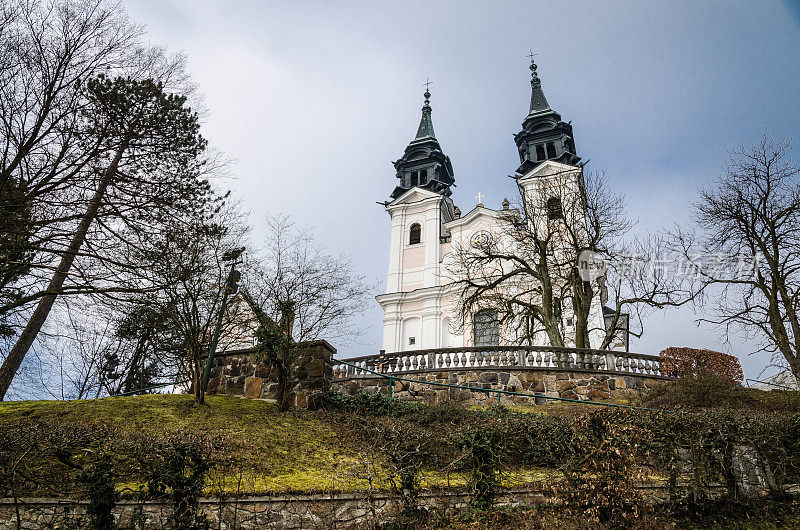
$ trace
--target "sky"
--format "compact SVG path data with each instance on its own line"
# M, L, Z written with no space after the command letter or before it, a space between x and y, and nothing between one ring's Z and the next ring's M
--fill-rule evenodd
M638 231L654 231L687 221L700 187L712 183L734 146L752 143L766 129L778 137L797 136L800 117L800 1L583 1L404 2L127 0L123 3L130 17L146 28L149 41L188 56L188 68L207 109L203 134L231 159L229 187L250 213L256 245L264 238L264 217L280 212L288 214L332 252L346 256L382 293L388 260L389 217L377 201L386 201L397 182L392 164L416 133L426 78L431 78L433 120L437 137L453 164L456 181L453 198L463 211L473 208L478 191L489 208L499 208L503 197L514 198L512 175L519 162L513 139L527 113L530 96L529 48L534 50L543 89L551 106L573 124L577 151L591 170L605 170L615 191L623 193ZM697 326L693 308L683 307L654 315L647 321L645 337L632 341L631 351L656 354L667 346L692 346L728 351L740 357L747 377L756 378L770 361L766 354L747 355L754 346L706 325ZM365 333L350 343L336 344L342 357L375 353L380 349L382 312L376 301L359 322Z

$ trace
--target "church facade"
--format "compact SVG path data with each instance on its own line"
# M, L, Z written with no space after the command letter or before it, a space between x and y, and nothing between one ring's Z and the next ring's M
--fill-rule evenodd
M498 211L483 205L479 194L477 205L463 215L451 198L455 178L451 161L444 153L435 135L431 116L430 93L426 89L421 121L415 137L394 165L398 182L385 208L391 220L389 260L385 293L376 297L383 310L383 349L386 353L451 347L509 345L521 343L519 326L501 325L496 310L487 307L472 315L462 315L458 309L459 286L453 274L452 261L455 252L485 238L497 239L512 248L514 242L502 240L507 236L503 226L516 212L506 199ZM531 103L521 129L514 137L520 161L515 176L523 203L548 205L536 215L527 217L531 223L547 223L547 216L559 212L567 203L580 205L581 201L563 201L563 197L578 197L582 192L583 172L576 151L572 128L546 101L537 72L537 66L531 62ZM590 342L592 347L599 345L605 333L602 303L599 294L592 301L590 315ZM566 309L563 316L564 336L569 342L569 329L573 321ZM542 334L533 345L547 345L546 335ZM574 218L584 222L584 216L579 213Z

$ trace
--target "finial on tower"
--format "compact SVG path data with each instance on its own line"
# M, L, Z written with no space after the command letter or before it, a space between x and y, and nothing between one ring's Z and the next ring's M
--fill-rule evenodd
M537 66L534 59L536 55L531 49L530 53L525 57L530 58L531 84L532 90L530 110L530 114L541 111L550 110L550 108L544 95L541 88L541 81L538 76L537 71Z
M430 108L430 98L431 94L429 90L430 86L430 85L434 83L428 79L430 78L426 78L426 82L422 85L426 87L426 90L424 94L425 101L424 102L424 107Z
M430 85L434 83L428 78L426 78L426 82L422 84L427 88L424 94L425 101L422 109L423 113L416 137L418 139L430 137L431 138L435 138L435 134L433 128L431 114L430 98L431 94L429 90Z
M525 57L529 58L531 63L529 67L531 71L531 85L537 84L541 84L539 77L538 79L537 68L538 68L535 62L534 58L537 54L533 53L532 48L529 53L530 54Z

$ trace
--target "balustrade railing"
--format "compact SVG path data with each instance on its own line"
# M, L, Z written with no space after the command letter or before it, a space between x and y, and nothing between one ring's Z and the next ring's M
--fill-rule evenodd
M364 356L345 360L351 365L340 364L334 359L334 377L339 379L346 378L375 376L367 370L389 375L413 372L440 371L460 369L543 369L560 369L598 371L640 375L667 376L661 370L660 356L615 351L539 346L497 346L493 347L470 347L421 350Z

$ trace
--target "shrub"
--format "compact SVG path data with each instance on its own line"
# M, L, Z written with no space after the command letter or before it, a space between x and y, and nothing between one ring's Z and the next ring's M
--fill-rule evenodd
M711 350L680 347L671 347L660 352L662 373L676 377L693 378L707 372L729 380L740 384L743 380L743 372L738 359L734 356Z
M696 371L692 377L682 377L659 385L652 389L642 396L642 402L649 406L669 408L704 408L711 407L744 408L758 408L761 404L755 397L730 379L710 371L701 370Z
M137 456L143 466L143 470L147 483L147 493L151 498L168 498L173 508L169 523L173 529L187 530L207 527L207 521L199 512L199 498L205 484L206 475L212 464L212 455L221 444L221 439L190 433L177 433L153 439L143 439Z
M601 523L614 527L630 526L642 513L646 505L643 494L636 486L647 477L643 465L646 447L651 437L650 432L631 420L632 412L625 410L607 410L594 411L578 419L570 445L571 460L562 469L566 482L557 487L574 513L585 515L591 524Z
M78 473L78 481L85 486L89 502L87 510L93 528L100 530L110 529L114 527L113 509L116 504L117 496L115 490L115 483L112 468L113 464L110 456L105 452L101 452L95 461L88 464Z
M376 425L372 437L374 446L385 459L388 470L388 479L393 492L402 499L405 516L414 515L418 512L417 499L419 492L419 474L424 464L434 464L432 457L434 454L433 447L440 441L412 422L403 419L385 418Z
M109 440L113 440L117 432L105 426L65 422L56 424L36 421L23 421L8 425L3 425L0 429L0 495L14 497L19 494L18 490L22 489L29 496L33 486L36 495L43 496L62 493L66 490L72 493L82 493L75 486L75 473L84 470L85 466L91 465L93 456L102 453L101 448ZM54 468L56 473L43 473Z
M462 457L466 464L469 475L468 482L470 490L472 507L481 510L487 510L493 506L501 481L502 466L507 447L505 441L505 433L495 422L480 425L470 426L460 434L460 447L464 452Z
M327 404L329 409L363 415L383 416L396 414L420 407L413 404L405 403L401 402L398 398L381 393L371 394L358 390L355 394L349 395L335 392L331 393L327 396Z

